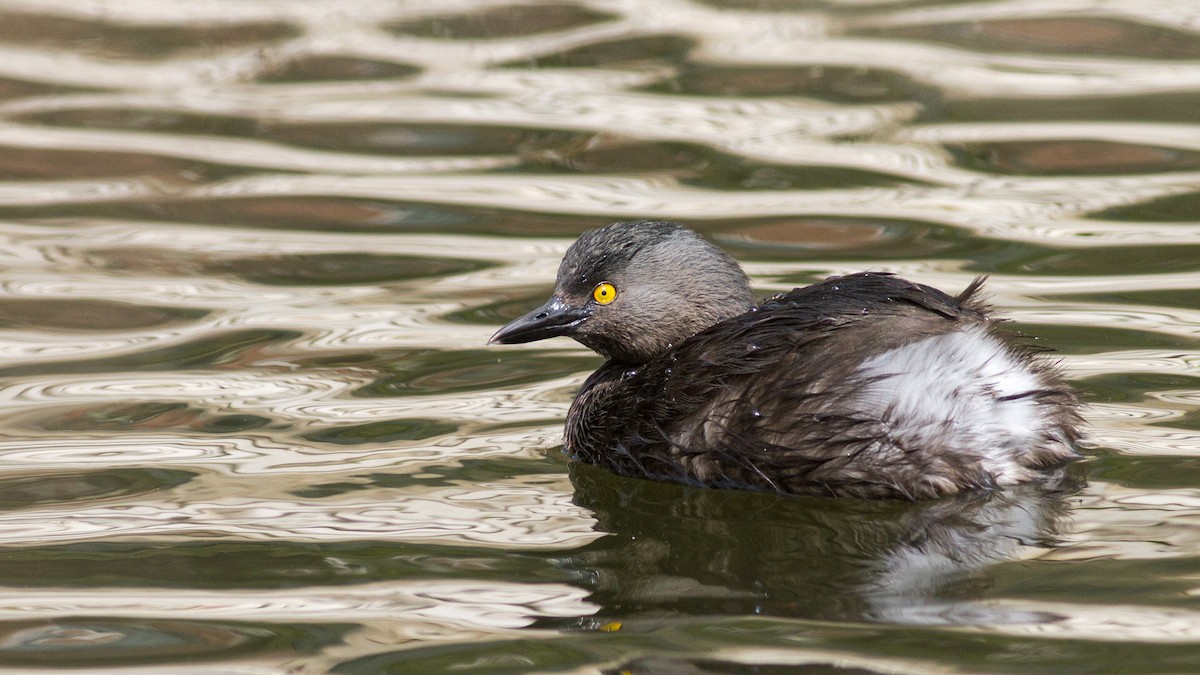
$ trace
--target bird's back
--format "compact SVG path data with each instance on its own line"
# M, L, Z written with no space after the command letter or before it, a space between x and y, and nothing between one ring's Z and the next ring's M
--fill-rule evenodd
M566 447L578 458L625 474L708 485L852 496L929 497L1027 480L1036 469L1072 459L1077 399L1049 365L1001 335L976 296L978 282L957 297L888 275L867 273L834 278L766 300L757 309L708 328L637 368L608 362L584 384L567 418Z

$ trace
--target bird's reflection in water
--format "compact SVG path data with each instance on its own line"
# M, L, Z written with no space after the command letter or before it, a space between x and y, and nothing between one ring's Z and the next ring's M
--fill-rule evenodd
M1072 496L1083 484L1061 470L1036 483L996 492L978 492L930 502L806 498L730 490L701 489L622 477L576 462L570 469L578 504L594 512L600 530L610 533L561 561L594 590L591 600L604 608L594 616L582 619L582 628L595 628L610 622L688 615L766 615L797 618L918 623L971 624L1039 620L1024 612L1018 616L978 602L988 567L1053 545L1068 515Z

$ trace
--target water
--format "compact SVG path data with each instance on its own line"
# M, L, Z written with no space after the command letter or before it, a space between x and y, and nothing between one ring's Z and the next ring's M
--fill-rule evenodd
M617 2L506 4L502 2L0 0L0 570L0 667L199 673L347 672L1185 672L1200 664L1200 128L1200 13L1192 2ZM764 295L840 272L888 269L953 291L988 273L994 303L1021 328L1059 350L1066 371L1090 404L1088 459L1044 485L923 504L791 498L647 483L567 464L559 453L562 421L573 392L598 359L567 340L508 348L484 346L492 330L543 300L562 252L578 232L618 218L673 218L697 228L738 256Z

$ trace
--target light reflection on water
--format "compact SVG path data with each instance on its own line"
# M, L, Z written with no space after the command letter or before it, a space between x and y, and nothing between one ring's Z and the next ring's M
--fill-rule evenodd
M586 513L570 504L570 492L537 482L523 486L521 480L503 484L484 484L467 489L417 490L410 488L396 495L398 504L388 504L388 490L368 501L327 500L311 505L293 499L270 501L239 496L236 492L253 492L252 486L231 485L232 494L215 501L183 503L132 502L110 507L72 505L71 511L26 509L0 516L0 526L5 534L0 545L72 543L104 538L149 538L165 541L194 537L215 541L226 538L256 540L283 539L296 542L333 542L368 539L379 542L398 540L408 543L467 544L478 546L498 546L513 550L535 547L571 547L598 537ZM212 500L213 486L196 485L200 497ZM419 480L410 481L419 488Z
M1183 671L1194 667L1200 504L1200 219L1198 12L1183 0L1072 8L1045 2L946 3L464 2L449 3L226 1L166 5L142 0L0 0L0 399L6 411L0 442L0 665L188 672L747 671L756 666L849 665L871 672ZM992 300L1023 330L1060 351L1064 370L1089 401L1089 459L1043 485L931 504L865 503L708 491L629 480L565 463L558 453L562 417L596 358L567 341L513 348L485 346L494 328L542 301L564 249L578 232L617 218L683 219L740 257L762 294L862 268L897 272L952 291L987 273Z

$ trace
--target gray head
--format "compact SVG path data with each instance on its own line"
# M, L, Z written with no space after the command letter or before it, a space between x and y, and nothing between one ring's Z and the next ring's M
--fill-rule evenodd
M500 329L489 342L507 344L522 343L558 336L569 336L611 360L634 364L643 363L711 325L746 312L755 305L748 278L734 259L681 225L666 222L634 221L622 222L586 232L569 248L558 271L554 294L547 303Z

